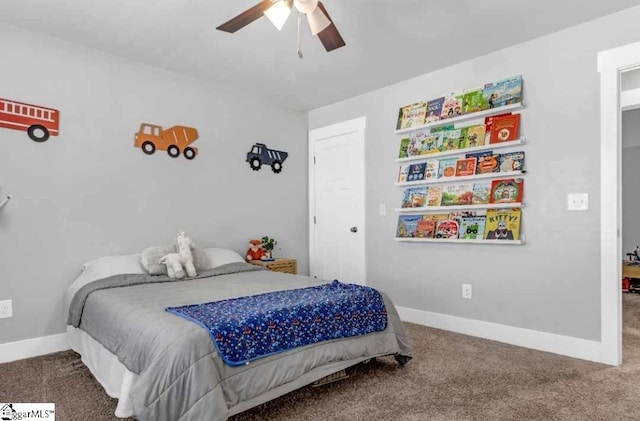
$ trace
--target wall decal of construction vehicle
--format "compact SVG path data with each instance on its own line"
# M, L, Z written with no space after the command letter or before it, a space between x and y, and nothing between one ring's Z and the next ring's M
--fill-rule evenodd
M287 152L270 149L264 144L260 143L255 143L252 148L247 154L246 161L254 171L258 171L263 164L270 165L273 172L277 174L281 172L282 168L282 164L288 156Z
M145 154L151 155L157 150L166 151L170 157L177 158L182 151L185 158L191 160L198 154L198 147L188 146L198 138L198 131L194 128L183 126L175 126L165 129L160 126L145 123L141 123L139 130L135 135L134 142L134 147L140 147Z
M23 131L26 131L29 137L34 141L39 142L43 142L49 139L50 135L57 136L59 133L59 112L57 110L35 105L0 98L0 127Z

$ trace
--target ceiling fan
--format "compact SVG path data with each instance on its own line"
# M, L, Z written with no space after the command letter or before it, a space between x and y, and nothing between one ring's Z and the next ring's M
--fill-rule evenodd
M315 0L262 0L261 2L219 26L215 29L227 32L233 33L256 20L264 15L274 24L278 30L281 30L291 11L292 4L299 13L298 18L298 56L302 59L302 53L300 43L300 22L302 15L306 15L311 31L312 35L317 35L328 53L329 52L346 45L340 34L321 1Z

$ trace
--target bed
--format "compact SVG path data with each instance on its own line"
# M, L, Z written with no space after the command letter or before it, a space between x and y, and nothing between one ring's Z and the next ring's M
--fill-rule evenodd
M393 355L402 366L411 358L411 349L395 307L387 295L380 291L386 309L387 323L383 331L325 341L294 348L235 366L224 363L207 330L197 324L166 311L166 307L181 306L324 285L327 281L266 270L259 266L246 264L236 252L225 249L205 249L212 266L200 272L196 278L180 281L170 280L165 276L149 275L140 264L141 255L112 256L85 263L82 273L70 286L67 293L68 308L67 333L70 347L81 355L82 360L110 396L119 399L115 415L119 417L133 416L140 420L222 420L354 365L378 356Z

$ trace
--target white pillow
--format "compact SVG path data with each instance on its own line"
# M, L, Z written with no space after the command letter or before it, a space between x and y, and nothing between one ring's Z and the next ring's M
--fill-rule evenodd
M241 262L245 262L244 258L235 251L230 249L218 248L206 248L204 249L209 259L210 269L226 264L230 263Z
M82 272L70 286L67 292L67 306L76 292L85 285L96 280L119 274L138 274L147 273L141 264L141 254L131 254L129 255L105 256L91 261L84 264Z

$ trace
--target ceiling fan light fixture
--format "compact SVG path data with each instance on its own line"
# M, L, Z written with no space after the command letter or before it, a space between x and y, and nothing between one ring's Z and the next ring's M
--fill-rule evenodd
M311 13L307 14L307 17L311 32L314 36L328 27L331 23L331 22L318 6Z
M303 14L309 14L315 10L318 6L318 0L293 0L294 5L299 12Z
M290 15L291 9L288 1L284 0L279 0L266 10L263 13L272 23L280 32L283 26Z

